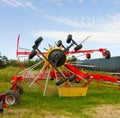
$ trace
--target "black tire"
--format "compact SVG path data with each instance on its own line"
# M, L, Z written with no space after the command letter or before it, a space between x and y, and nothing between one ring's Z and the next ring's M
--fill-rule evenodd
M57 45L59 48L62 44L62 41L60 39L57 43Z
M72 39L72 35L70 34L69 34L66 41L68 43L70 43Z
M22 86L21 85L17 85L17 92L20 94L22 94L24 91Z
M74 74L70 76L69 81L71 81L75 80L76 76L76 74Z
M58 86L62 84L69 79L61 79L57 81L56 84Z
M83 46L80 44L73 49L76 51L80 50Z
M109 59L111 56L109 49L108 51L107 49L104 53L105 59Z
M17 92L13 90L9 90L9 91L5 93L5 102L8 106L15 105L19 103L20 103L20 94Z
M39 45L43 39L42 37L39 37L35 42L36 45Z
M16 91L20 94L22 94L24 91L22 86L20 85L16 85L17 89ZM10 90L13 90L13 87L11 87Z
M40 46L35 44L32 46L33 50L39 49L38 48L38 46Z
M29 56L29 59L32 59L37 53L37 51L33 50L32 51Z
M75 79L75 83L80 83L80 81L76 80Z
M3 108L3 104L4 100L0 97L0 114L2 114L4 110Z

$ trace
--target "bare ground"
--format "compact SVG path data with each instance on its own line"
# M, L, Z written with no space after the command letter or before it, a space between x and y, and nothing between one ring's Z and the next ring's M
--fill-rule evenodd
M90 118L120 118L120 104L118 105L102 105L95 108L91 108L85 109L84 113L85 111L86 115L87 113Z
M59 113L55 111L51 111L39 110L23 109L7 108L5 110L3 114L0 114L0 118L84 118L85 115L86 117L87 118L120 118L120 104L118 105L102 105L94 108L92 107L93 108L88 108L84 109L82 114L85 114L82 117L73 115L74 114L63 111Z
M7 108L2 115L0 113L0 118L73 118L74 116L70 113L68 113L63 111L63 113L58 113L54 111L50 111L38 110L39 111L24 109L13 109ZM78 118L80 117L75 117Z

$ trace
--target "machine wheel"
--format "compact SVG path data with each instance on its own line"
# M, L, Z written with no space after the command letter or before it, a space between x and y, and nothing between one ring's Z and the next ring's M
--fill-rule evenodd
M76 51L77 51L82 48L82 45L80 44L73 49Z
M29 59L32 59L37 53L37 51L33 50L32 51L29 56Z
M5 102L8 106L13 105L15 105L19 103L20 101L20 94L17 92L13 90L9 90L9 91L5 93Z
M62 41L60 39L57 43L57 45L59 48L62 44Z
M22 86L20 85L16 85L17 89L16 91L20 94L22 94L24 91ZM11 87L10 90L13 90L13 87ZM15 91L15 90L14 89L14 91Z
M35 42L36 45L40 45L38 44L44 39L41 37L39 37Z
M66 79L61 79L57 81L56 84L58 86L62 84L66 81L68 80Z
M71 81L75 80L76 76L76 74L72 74L74 75L70 76L69 81Z
M72 39L72 35L70 34L69 34L66 41L68 43L70 43Z
M87 59L90 59L91 58L91 54L89 53L87 53L86 56Z
M105 58L108 59L111 57L110 51L108 50L107 49L104 53Z
M80 83L80 81L79 80L75 80L75 83Z
M17 92L21 94L24 92L23 87L21 85L17 85Z
M2 114L4 110L3 107L3 101L4 101L1 97L0 95L0 114Z

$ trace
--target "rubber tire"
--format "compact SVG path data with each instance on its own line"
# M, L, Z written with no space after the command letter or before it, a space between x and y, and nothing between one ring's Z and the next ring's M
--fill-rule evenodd
M37 51L33 50L32 50L29 56L29 59L32 59L37 53Z
M17 89L16 91L20 94L22 94L24 92L23 88L20 84L18 85L19 84L16 85ZM13 90L13 87L11 87L10 90ZM14 89L14 91L15 91L15 90Z
M8 106L15 105L19 103L20 103L20 94L17 92L13 90L9 90L9 91L5 93L5 102ZM10 99L9 101L10 97L14 97L12 99L15 101L10 101ZM11 102L11 103L10 104L10 102Z
M76 51L80 50L83 46L80 44L73 49Z
M70 34L69 34L66 41L68 43L70 43L72 39L72 35Z
M75 83L80 83L80 81L76 80L75 79Z
M39 37L35 42L36 45L40 45L38 44L42 42L41 41L44 39L41 37Z
M71 81L75 80L76 76L76 74L74 74L70 76L69 81Z
M17 91L20 95L21 94L24 92L23 88L20 84L18 85L17 86Z
M56 84L58 86L62 84L68 80L69 79L61 79L57 81Z
M0 113L1 115L4 111L3 107L4 107L3 103L4 101L5 100L1 98L1 95L0 98Z
M59 48L62 44L62 41L60 39L57 43L57 45Z
M107 50L104 52L105 58L105 59L109 59L111 56L110 52L111 51Z

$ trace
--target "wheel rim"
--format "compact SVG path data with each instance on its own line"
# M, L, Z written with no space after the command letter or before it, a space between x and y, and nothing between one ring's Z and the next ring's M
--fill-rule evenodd
M12 95L7 95L5 99L5 103L8 105L12 105L15 104L15 97Z

